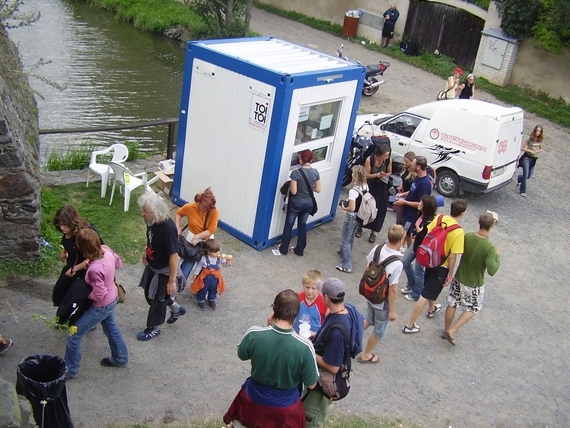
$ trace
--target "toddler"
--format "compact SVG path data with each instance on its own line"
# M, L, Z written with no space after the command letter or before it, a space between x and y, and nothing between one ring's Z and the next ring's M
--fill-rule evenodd
M217 306L216 301L219 292L220 296L225 290L225 284L220 267L222 266L230 266L233 256L224 254L220 256L220 244L214 239L209 239L204 242L203 249L204 256L196 263L191 272L191 279L192 283L190 289L192 293L196 294L198 308L203 311L207 303L212 310L216 310Z

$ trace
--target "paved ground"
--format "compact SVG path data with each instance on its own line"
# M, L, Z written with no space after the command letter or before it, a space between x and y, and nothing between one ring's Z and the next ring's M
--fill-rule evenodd
M470 206L462 223L469 232L475 230L477 217L488 208L502 216L491 237L500 249L504 260L497 276L488 280L485 307L458 335L456 348L438 338L444 316L418 319L422 330L418 335L405 336L399 331L412 310L412 304L399 297L397 304L398 320L391 324L385 340L376 349L382 361L376 366L354 364L354 381L350 396L333 406L334 412L383 416L433 427L570 427L570 396L568 385L570 348L565 330L569 317L565 289L570 238L566 159L570 159L567 130L531 115L526 115L525 134L539 121L545 126L546 150L529 185L527 199L520 198L513 185L488 195L466 195ZM327 276L341 276L348 286L348 298L363 311L366 305L357 292L358 274L342 274L335 270L343 215L339 212L335 220L309 232L305 257L275 256L268 250L258 252L222 232L217 234L224 252L236 255L232 267L224 271L228 288L216 311L197 312L194 299L185 292L179 300L190 308L186 315L151 342L139 343L134 337L144 323L147 306L137 285L142 266L130 266L117 273L128 292L128 302L117 310L119 322L130 351L129 367L121 370L100 368L99 361L109 350L100 329L86 337L80 376L68 384L70 406L76 427L100 427L115 423L142 422L155 426L187 425L187 420L220 419L249 371L249 364L238 360L234 345L251 324L264 324L274 295L284 288L300 289L300 278L305 269L318 268ZM18 360L33 353L63 353L66 336L33 319L32 314L53 315L48 296L53 282L22 278L0 289L0 331L15 339L15 346L1 361L0 376L14 382ZM386 73L386 82L377 95L361 102L361 111L395 112L432 99L444 84L439 78L391 59L392 65ZM333 54L341 39L254 9L252 29L260 33L275 36ZM345 41L347 55L368 63L385 58ZM363 271L370 244L361 238L354 245L355 272ZM383 233L394 221L393 213L388 213Z

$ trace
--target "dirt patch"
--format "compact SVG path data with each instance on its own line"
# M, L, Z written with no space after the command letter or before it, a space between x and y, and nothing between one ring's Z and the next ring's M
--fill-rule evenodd
M485 308L458 333L456 348L438 337L443 324L443 314L417 320L423 330L418 334L404 336L400 331L414 304L399 297L397 304L398 320L391 324L385 340L376 347L381 364L362 366L354 362L354 381L350 396L332 406L335 412L376 415L413 421L429 427L517 427L532 426L565 427L570 425L570 394L567 387L570 348L567 338L568 311L565 294L570 246L566 159L570 159L567 130L529 114L525 117L525 134L539 121L545 126L545 151L528 186L528 198L520 198L513 184L489 195L466 195L470 205L462 223L469 232L476 229L478 216L489 208L502 216L491 237L502 252L502 265L497 275L487 280ZM188 313L174 325L165 325L160 336L148 342L138 342L134 336L144 327L147 309L141 290L136 288L143 266L130 266L118 273L118 279L128 290L127 302L117 309L117 318L130 352L129 366L123 369L102 368L98 362L110 353L101 328L85 337L79 378L68 381L69 404L76 427L98 427L135 422L158 426L186 425L188 420L200 420L210 417L220 420L249 372L249 363L238 360L235 345L250 325L264 325L274 294L285 288L300 289L300 278L305 269L318 268L327 276L339 276L348 285L348 299L364 311L365 303L357 292L358 274L342 274L335 270L343 216L339 211L335 220L309 232L305 257L274 256L269 249L258 252L222 232L218 234L223 250L230 248L236 260L224 273L229 288L220 300L217 311L198 312L194 299L185 291L178 300L189 308ZM64 354L65 334L31 318L34 313L50 316L55 314L45 290L49 291L54 281L39 281L0 288L0 331L15 340L15 346L1 359L0 376L15 383L17 361L34 353ZM445 82L427 73L344 41L346 54L365 63L388 59L392 64L385 74L386 82L375 96L362 100L361 111L394 113L433 99ZM341 39L254 9L252 30L334 54ZM365 257L372 245L360 238L354 247L354 271L359 272L365 268ZM392 213L388 213L383 232L395 221ZM480 93L479 98L496 102L492 97ZM445 304L445 291L438 301Z

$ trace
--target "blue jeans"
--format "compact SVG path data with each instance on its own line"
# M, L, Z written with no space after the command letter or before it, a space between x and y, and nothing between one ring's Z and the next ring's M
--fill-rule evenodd
M279 248L280 252L285 255L288 253L290 243L292 235L292 229L296 219L297 221L297 229L298 233L297 238L297 243L295 247L295 254L302 257L306 244L306 225L310 212L313 208L313 202L301 203L297 203L293 197L288 202L287 213L282 238L282 242Z
M107 337L111 351L111 355L110 359L111 363L117 366L125 366L128 362L128 351L118 326L115 319L114 309L118 301L118 297L115 301L106 306L100 307L91 306L81 317L76 323L77 333L68 336L64 360L68 367L70 376L76 376L78 372L80 364L82 339L89 331L99 323L101 323L104 333Z
M356 229L359 224L355 215L347 213L343 223L343 227L342 232L340 253L341 259L339 266L345 269L352 269L352 252L354 240L354 233Z
M407 288L413 291L410 296L413 300L418 300L423 289L425 268L418 263L414 262L416 255L412 245L406 252L402 260L404 270L407 277Z
M517 180L520 185L520 190L519 188L520 193L526 193L526 182L530 179L533 174L534 168L534 159L528 156L524 156L520 164L522 168L522 174L519 175Z

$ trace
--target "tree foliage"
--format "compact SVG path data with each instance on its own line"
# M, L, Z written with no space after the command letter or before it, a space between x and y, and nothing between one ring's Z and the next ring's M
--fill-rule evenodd
M563 47L570 47L570 0L496 0L496 5L502 20L501 27L507 35L521 39L533 38L537 46L548 51L560 52Z
M40 13L23 13L19 11L20 6L24 4L23 0L0 0L0 25L1 25L8 29L21 27L30 25L37 21L40 17Z
M185 4L191 7L197 13L201 16L208 27L212 35L219 38L228 38L243 37L248 34L251 17L251 11L253 0L184 0Z

